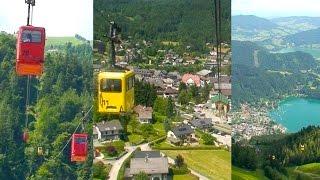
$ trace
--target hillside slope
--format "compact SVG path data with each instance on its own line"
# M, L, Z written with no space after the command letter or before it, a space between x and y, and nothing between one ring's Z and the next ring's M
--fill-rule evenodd
M176 1L168 0L96 0L94 3L94 40L105 39L103 36L108 29L108 22L112 20L118 23L122 30L123 39L127 39L129 35L133 39L142 41L145 40L153 42L158 41L172 41L177 42L184 47L189 45L195 50L203 49L207 42L214 42L214 6L213 1L201 0L174 0ZM231 19L230 12L231 2L229 1L222 1L222 37L223 41L230 42L230 33Z

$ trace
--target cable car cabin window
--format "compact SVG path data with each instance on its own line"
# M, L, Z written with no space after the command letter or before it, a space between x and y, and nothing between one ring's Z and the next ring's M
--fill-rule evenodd
M133 88L134 86L134 76L132 76L128 78L127 81L127 91Z
M100 90L103 92L122 92L121 79L102 79L100 82Z
M41 33L40 31L36 31L24 30L22 33L22 42L23 42L26 43L24 42L40 43L41 41Z
M75 139L75 142L78 144L84 144L88 141L87 140L86 138L81 138L79 137Z

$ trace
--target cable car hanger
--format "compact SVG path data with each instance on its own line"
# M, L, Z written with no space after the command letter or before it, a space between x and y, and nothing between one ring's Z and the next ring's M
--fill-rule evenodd
M120 44L121 42L120 38L119 37L119 33L121 32L121 28L113 21L110 21L109 24L110 24L109 28L109 32L104 35L104 36L108 38L110 42L110 56L108 64L107 62L105 67L108 71L115 72L121 72L127 70L127 69L120 66L117 66L115 62L116 56L115 48L115 44Z
M33 8L35 5L35 0L25 0L25 3L28 4L28 9L27 22L27 26L29 26L32 24L32 14L31 16L31 20L30 19L30 7L32 7L32 13L33 15ZM31 22L31 23L30 25L30 20Z
M214 15L215 35L216 39L217 53L218 71L218 91L221 95L221 60L221 50L222 52L221 45L221 1L219 0L214 0L215 8ZM219 96L219 100L221 101L221 96Z

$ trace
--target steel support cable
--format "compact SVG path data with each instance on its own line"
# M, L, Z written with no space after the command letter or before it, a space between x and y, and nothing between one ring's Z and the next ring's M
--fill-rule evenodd
M29 107L30 91L30 85L31 87L30 83L31 77L32 76L28 75L27 80L27 85L26 96L26 100L25 105L26 109L25 116L26 114L25 123L25 127L28 128L28 113Z
M93 107L93 104L90 108L80 120L80 121L76 128L71 135L67 142L62 149L58 154L57 157L61 156L60 155L65 149L70 142L72 138L72 135L75 134L78 129L83 122L86 117L88 116L91 111Z
M220 39L221 33L221 14L220 10L221 6L220 4L220 0L214 0L215 7L214 8L214 13L215 11L214 18L215 16L214 20L215 27L216 45L217 59L218 77L218 90L220 94L221 92L220 83L221 65L221 43ZM219 98L220 100L220 95Z
M31 21L30 25L34 24L33 23L33 7L35 6L32 6L31 9L31 16L30 23Z
M221 0L218 0L218 27L219 43L219 61L220 59L219 64L220 71L219 74L219 92L221 95L221 72L222 66L221 68L222 58L221 54L222 50L221 35ZM219 96L220 98L219 100L221 101L221 96Z

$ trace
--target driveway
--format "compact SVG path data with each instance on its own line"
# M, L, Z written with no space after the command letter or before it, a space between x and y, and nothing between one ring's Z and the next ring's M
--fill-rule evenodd
M132 154L137 147L126 147L126 148L128 152L128 153L123 156L119 159L114 162L110 172L109 173L109 180L117 180L117 177L120 169L125 160Z

